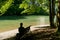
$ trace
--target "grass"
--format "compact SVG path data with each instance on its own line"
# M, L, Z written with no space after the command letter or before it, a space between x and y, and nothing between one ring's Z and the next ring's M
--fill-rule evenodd
M38 25L43 24L48 24L49 22L48 16L0 16L0 32L2 32L15 29L18 28L20 23L22 22L24 25L24 27L28 27L30 25ZM42 21L41 22L41 20L42 20ZM46 23L44 23L44 22L45 22Z

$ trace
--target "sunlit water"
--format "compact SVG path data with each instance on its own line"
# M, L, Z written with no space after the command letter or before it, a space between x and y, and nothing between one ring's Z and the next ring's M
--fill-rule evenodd
M49 24L49 17L47 16L42 16L37 19L38 20L38 24L41 25Z
M34 26L37 25L42 25L49 24L49 16L25 16L20 18L20 16L16 17L16 19L13 15L13 17L5 17L7 18L3 17L4 18L0 19L0 31L3 31L10 30L18 28L21 22L24 24L24 27L28 27L30 25Z
M27 26L32 25L32 26L39 25L44 25L49 24L49 16L28 16L26 17L27 19L20 21L24 23L24 26L26 26L29 25Z

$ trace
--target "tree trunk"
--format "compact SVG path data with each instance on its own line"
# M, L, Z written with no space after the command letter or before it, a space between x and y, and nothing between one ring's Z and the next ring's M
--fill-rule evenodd
M49 0L49 3L50 7L49 5L50 9L50 24L51 28L55 28L54 24L54 20L55 12L55 0Z
M58 7L59 11L58 11L57 15L58 21L57 19L58 23L57 21L58 25L58 31L60 31L60 0L58 0L59 4Z

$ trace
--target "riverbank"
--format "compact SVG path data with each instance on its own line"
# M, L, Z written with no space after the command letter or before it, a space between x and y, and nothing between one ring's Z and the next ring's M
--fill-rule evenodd
M18 29L13 29L15 30L12 30L0 33L0 40L1 40L13 37L18 33Z
M25 40L25 39L29 39L30 38L31 40L52 40L53 39L53 40L57 40L58 39L59 40L60 39L60 34L56 33L57 32L57 28L54 29L55 28L51 29L49 28L49 25L37 25L36 27L34 26L31 27L31 31L26 34L24 36L22 36L22 39ZM18 33L17 30L11 30L11 31L8 31L1 34L5 34L5 36L2 36L3 38L6 38L4 40L14 40L15 39L14 33L16 35L16 33ZM1 40L3 40L1 39ZM47 27L48 26L48 27ZM34 29L34 30L33 30ZM37 29L37 30L36 29ZM9 32L10 32L10 33ZM9 34L8 33L9 33ZM12 33L12 34L11 34ZM10 37L9 36L10 36ZM32 38L32 39L31 38Z

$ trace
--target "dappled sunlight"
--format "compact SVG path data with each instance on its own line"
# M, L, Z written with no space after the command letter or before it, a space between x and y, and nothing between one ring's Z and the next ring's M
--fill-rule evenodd
M53 40L58 39L56 40L60 39L60 0L0 0L0 40L3 40L1 39L6 40L15 40L13 39L18 40L26 40L24 39L29 40ZM58 30L59 34L57 32Z

